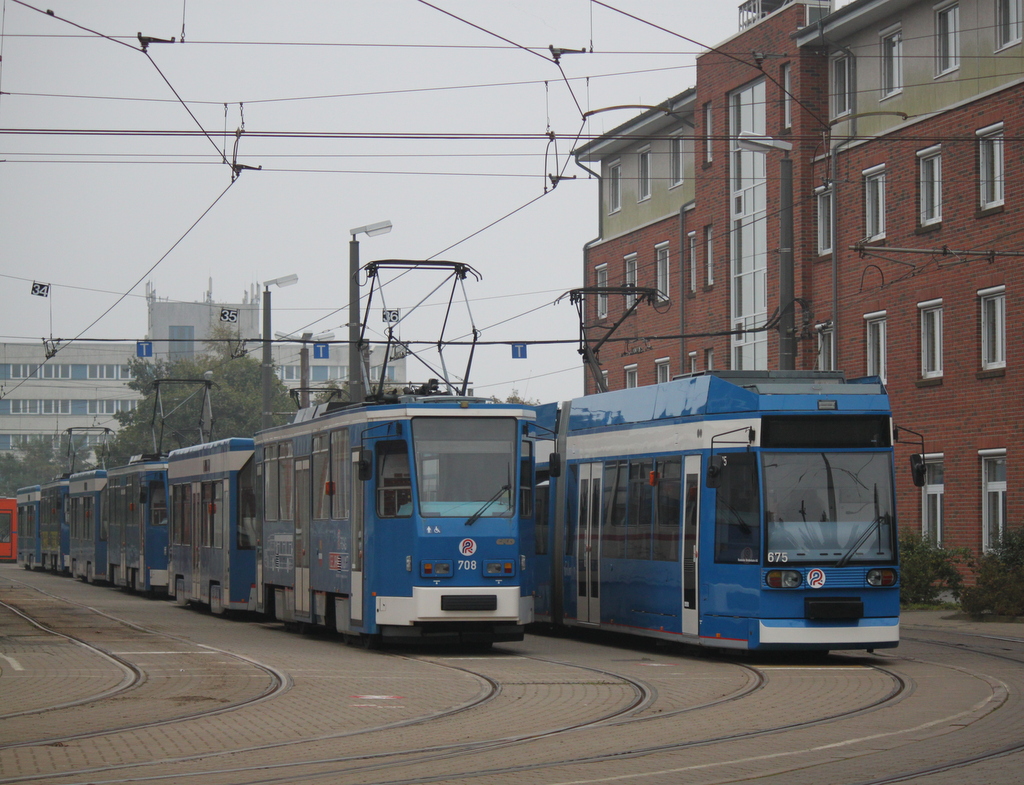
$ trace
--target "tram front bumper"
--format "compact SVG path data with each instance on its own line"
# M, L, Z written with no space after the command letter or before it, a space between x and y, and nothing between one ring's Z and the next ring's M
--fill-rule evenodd
M445 621L478 621L527 623L533 619L521 619L520 587L516 586L478 586L474 587L413 587L413 597L376 596L376 624L381 625L392 625L407 626L422 622Z
M899 617L883 617L879 618L864 618L847 622L832 621L828 622L799 619L763 619L759 621L759 643L761 647L782 646L799 646L804 645L835 648L893 647L899 644Z

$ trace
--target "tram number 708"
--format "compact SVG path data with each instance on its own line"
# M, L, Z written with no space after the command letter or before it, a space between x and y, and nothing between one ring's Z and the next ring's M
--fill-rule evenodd
M458 570L471 570L475 571L477 568L477 561L473 560L458 560Z
M783 563L788 562L788 552L768 552L768 563Z

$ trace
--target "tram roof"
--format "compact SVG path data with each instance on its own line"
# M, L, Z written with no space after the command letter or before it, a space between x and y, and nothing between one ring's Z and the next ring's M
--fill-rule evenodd
M877 377L847 380L842 372L777 371L710 371L678 378L668 383L596 394L575 399L570 403L569 430L575 430L686 417L769 412L821 412L820 400L836 401L834 412L888 412L890 407L886 390Z

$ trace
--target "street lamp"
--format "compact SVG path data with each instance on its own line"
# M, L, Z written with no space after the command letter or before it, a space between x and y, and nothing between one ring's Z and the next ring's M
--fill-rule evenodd
M273 425L271 406L272 392L272 368L273 364L271 349L271 298L270 287L275 285L279 287L291 286L299 281L296 273L264 282L263 301L263 351L261 375L262 401L262 419L261 426L264 431Z
M792 161L788 155L793 147L791 143L748 131L741 131L737 138L737 146L745 150L764 153L774 150L784 151L784 157L780 163L779 297L780 305L779 330L780 337L779 350L779 370L795 370L794 283L793 237L793 180Z
M275 337L282 340L297 340L301 342L300 355L300 372L299 405L301 409L309 407L310 375L309 352L308 346L309 342L318 343L335 339L334 332L327 332L316 334L309 332L304 332L299 336L275 331Z
M349 296L349 367L348 371L349 389L349 399L353 402L362 402L365 398L365 390L363 381L360 339L359 246L357 235L362 234L372 237L391 232L392 222L387 220L368 225L350 229L349 273L350 277Z

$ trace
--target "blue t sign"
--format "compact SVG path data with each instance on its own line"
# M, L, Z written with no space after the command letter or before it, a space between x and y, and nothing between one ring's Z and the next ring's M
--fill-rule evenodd
M329 344L323 343L314 343L313 348L313 355L314 359L329 359Z
M148 358L153 356L153 349L152 342L146 341L139 341L137 344L137 348L136 353L138 358Z
M527 344L512 344L512 359L527 359Z

